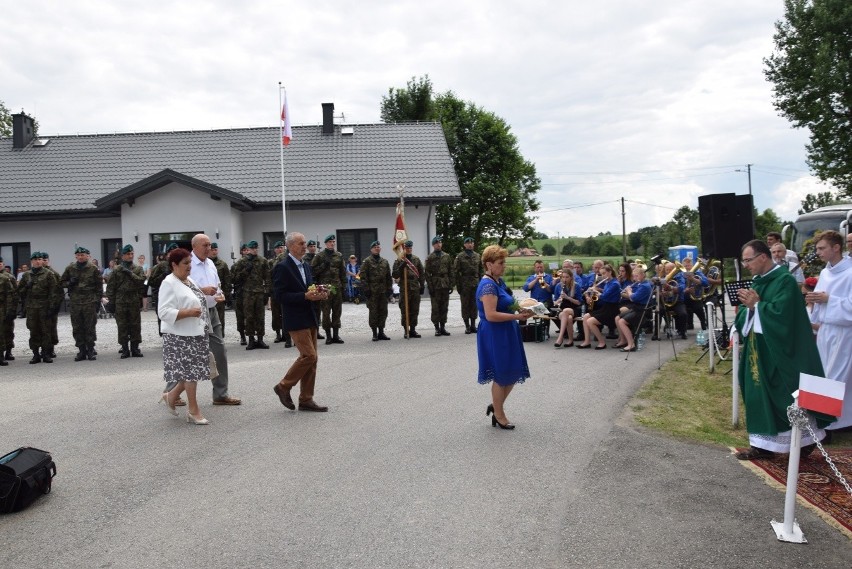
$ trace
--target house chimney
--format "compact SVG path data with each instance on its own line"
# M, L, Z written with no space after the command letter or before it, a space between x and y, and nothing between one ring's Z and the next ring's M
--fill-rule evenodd
M323 115L323 126L322 135L329 135L333 134L334 130L333 114L334 110L334 103L322 103Z
M34 126L33 119L24 113L20 113L12 115L13 121L13 149L22 149L28 146L34 137Z

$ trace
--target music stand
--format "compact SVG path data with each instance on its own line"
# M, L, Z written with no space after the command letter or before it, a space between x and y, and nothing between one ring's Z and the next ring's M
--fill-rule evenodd
M744 281L725 282L724 284L731 306L739 306L741 303L736 293L741 289L751 289L753 281L751 280L746 280Z

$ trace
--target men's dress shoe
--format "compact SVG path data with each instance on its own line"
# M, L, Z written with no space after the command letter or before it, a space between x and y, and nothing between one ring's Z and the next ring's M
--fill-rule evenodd
M312 400L305 402L299 402L299 410L301 411L324 412L328 412L328 407L319 405L314 401Z
M323 340L326 338L318 329L317 335L317 339L319 340Z
M241 405L241 400L238 398L228 396L220 399L213 399L213 405L229 405L227 406Z
M285 341L285 348L292 348L293 346L293 342L289 339Z
M749 460L769 458L774 457L776 453L756 447L752 446L747 450L738 452L734 455L737 460Z
M273 389L275 394L277 395L281 403L287 408L291 410L295 410L295 406L290 394L290 391L282 387L280 383L275 385Z
M4 359L0 359L0 366L8 366L9 364Z

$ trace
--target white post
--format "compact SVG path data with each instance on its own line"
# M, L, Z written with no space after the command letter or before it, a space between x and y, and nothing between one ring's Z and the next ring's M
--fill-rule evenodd
M714 351L715 347L715 340L716 318L715 305L711 302L707 302L704 307L705 311L705 320L708 325L708 335L707 339L708 343L709 371L711 374L715 372L715 356Z
M282 98L282 86L280 81L279 84L279 104L278 108L279 118L279 136L280 158L280 169L282 198L282 224L283 232L286 236L287 231L286 210L286 195L284 179L283 146L283 136L284 122L281 115L284 108Z
M791 440L785 498L784 517L783 524L772 519L771 524L779 541L798 543L808 543L795 519L795 510L801 446L801 430L797 423L793 422L791 433ZM798 409L798 390L793 393L794 400L792 405L794 409Z
M739 422L739 408L738 404L739 386L738 376L739 360L739 335L735 330L731 337L732 363L732 423L733 427L737 427Z

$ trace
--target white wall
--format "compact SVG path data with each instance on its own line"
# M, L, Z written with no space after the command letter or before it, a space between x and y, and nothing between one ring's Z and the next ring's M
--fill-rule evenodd
M90 250L93 258L97 258L102 265L101 252L101 240L121 237L121 220L117 218L96 218L91 219L28 221L18 221L0 222L0 243L12 243L29 242L31 251L47 251L50 255L51 265L58 270L74 260L74 249L78 246L84 246ZM19 261L29 264L29 259ZM7 264L11 265L12 260L8 259Z

